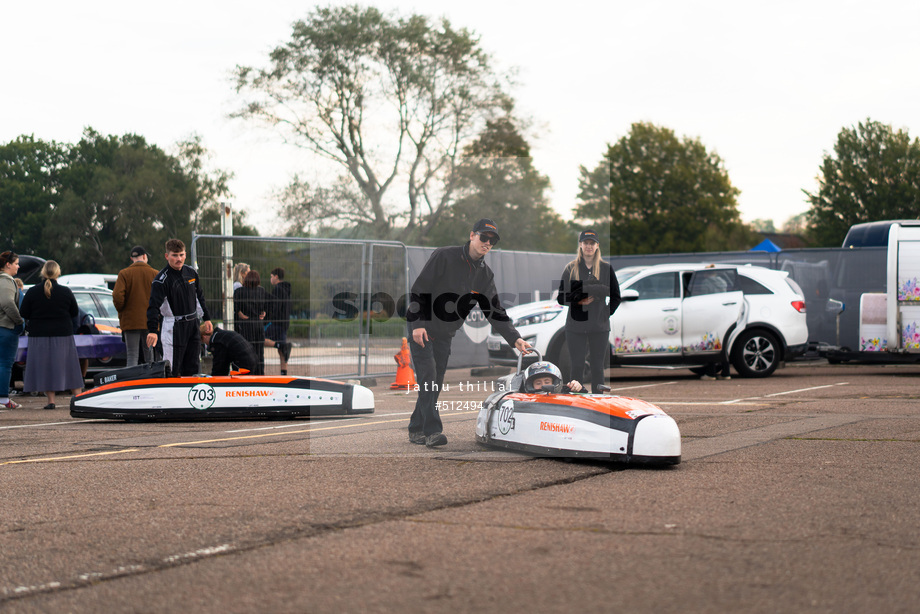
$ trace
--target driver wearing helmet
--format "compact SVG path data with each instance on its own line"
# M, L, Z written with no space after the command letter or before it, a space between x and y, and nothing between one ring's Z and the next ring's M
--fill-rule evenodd
M547 361L539 361L530 365L524 372L523 392L533 393L544 391L545 386L553 386L552 392L559 393L581 392L583 389L582 385L576 380L572 380L565 386L562 385L562 376L560 370L553 364Z

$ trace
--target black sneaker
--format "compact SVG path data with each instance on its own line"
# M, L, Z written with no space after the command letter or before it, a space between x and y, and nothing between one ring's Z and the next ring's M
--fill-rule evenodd
M447 437L443 433L439 432L428 436L425 439L425 445L428 447L434 447L446 445L448 442Z
M426 445L426 437L423 432L413 432L409 431L409 439L411 443L421 445Z

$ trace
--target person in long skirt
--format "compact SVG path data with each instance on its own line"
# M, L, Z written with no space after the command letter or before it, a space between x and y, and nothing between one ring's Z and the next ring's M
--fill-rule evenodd
M55 409L56 391L69 390L75 395L83 391L83 378L75 342L73 323L79 312L76 300L70 289L57 283L62 270L57 262L50 260L44 264L41 273L44 282L29 289L23 299L20 313L28 322L28 349L24 379L24 392L40 391L46 395L48 402L43 409Z

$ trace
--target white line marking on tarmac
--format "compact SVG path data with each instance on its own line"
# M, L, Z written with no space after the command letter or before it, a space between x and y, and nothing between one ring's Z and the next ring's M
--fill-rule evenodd
M765 395L765 398L782 395L794 393L833 387L837 386L848 385L848 382L839 382L839 383L828 385L818 386L782 392Z
M751 398L746 400L738 400L719 402L690 402L670 401L664 400L660 401L646 400L655 405L662 405L691 406L709 406L729 404L740 405L754 405L756 406L765 405L764 403L752 402Z
M10 429L29 428L56 425L72 424L90 422L97 422L106 421L103 419L89 419L85 420L74 420L63 422L45 423L21 425L9 426L0 427L0 429Z
M313 432L346 428L391 422L400 422L405 419L391 420L376 421L372 423L351 422L346 424L330 426L314 429L309 428L297 431L293 431L281 433L265 433L225 438L212 439L196 441L178 442L167 444L158 445L157 448L168 448L189 445L196 445L210 443L215 443L253 439L276 436L282 436L292 434L300 434Z
M249 429L231 430L224 432L231 433L236 433L279 429L303 426L303 423L296 423L294 424L266 427L262 427ZM359 420L372 421L382 419L380 418L401 415L410 415L414 412L400 412L383 414L377 416L356 416L348 422ZM314 421L309 422L312 425L316 425L340 422L343 420L334 420Z
M229 433L237 433L259 431L271 430L289 428L304 426L302 422L293 424L264 427L246 429L230 430L224 432ZM324 424L334 422L334 420L325 420L327 421L315 422L311 422L311 424Z
M17 460L13 461L0 462L0 465L9 465L47 462L101 456L106 456L115 454L119 454L139 451L135 448L121 450L63 456L32 459Z
M151 571L155 569L156 565L140 564L118 566L106 572L88 572L78 574L68 581L63 582L55 581L41 584L1 589L2 594L22 596L47 592L67 586L82 586L103 580L108 580ZM211 557L226 553L237 551L238 547L231 544L224 544L217 546L204 548L191 552L168 556L160 560L162 565L173 567L186 562L198 559Z
M192 552L166 557L163 561L164 563L171 564L181 561L194 559L221 553L231 551L232 547L230 544L224 544L219 546L200 549Z
M612 391L616 391L636 389L647 388L675 384L679 382L674 381L666 382L650 384L623 387L613 388Z
M833 384L818 386L781 392L777 393L773 393L759 397L751 397L719 402L715 404L723 405L734 404L744 401L750 401L795 393L821 389L825 388L829 388L837 386L848 385L848 382L841 382Z

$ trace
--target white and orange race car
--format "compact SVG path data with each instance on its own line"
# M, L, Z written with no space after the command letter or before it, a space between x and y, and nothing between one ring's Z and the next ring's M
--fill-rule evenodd
M603 394L565 393L560 371L551 363L539 361L522 372L520 357L517 374L503 382L503 389L490 395L482 405L476 424L476 438L481 444L515 450L541 456L588 458L618 462L660 465L677 465L681 459L681 437L677 422L654 404L639 399ZM537 387L531 383L542 378L553 379L553 384Z
M170 377L165 361L137 367L110 371L96 376L98 386L71 398L71 416L77 418L97 418L136 421L169 420L222 420L264 418L287 418L325 416L343 416L374 413L374 397L372 391L365 387L332 380L290 376L257 376L234 372L227 376L212 376Z

